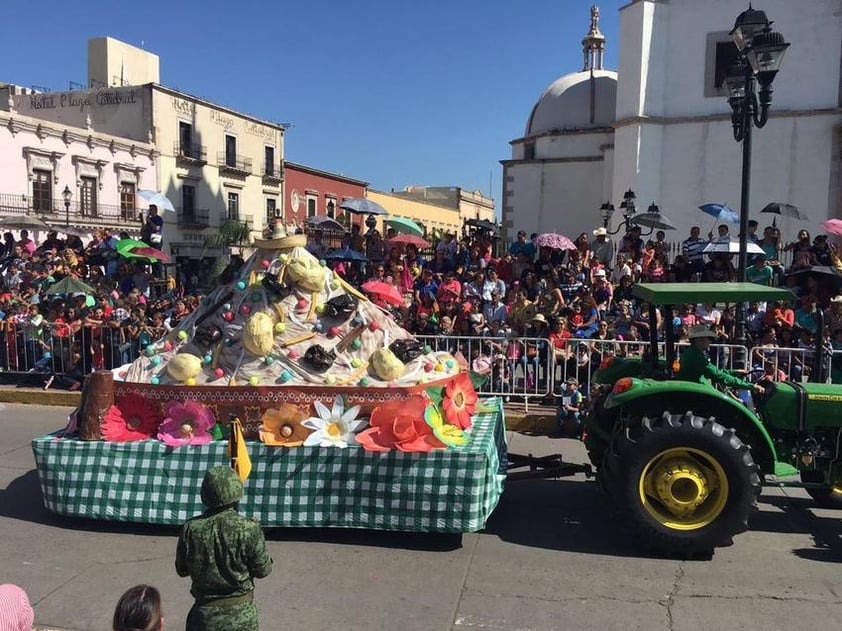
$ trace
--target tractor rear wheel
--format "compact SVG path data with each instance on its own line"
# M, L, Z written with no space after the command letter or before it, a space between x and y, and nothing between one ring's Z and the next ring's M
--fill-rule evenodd
M814 487L806 487L805 489L819 507L833 509L842 509L842 484L835 484L830 486ZM803 483L809 483L820 484L824 482L824 476L822 472L812 471L801 471L801 479Z
M756 509L761 486L759 467L754 463L749 447L742 442L733 430L692 413L676 414L666 412L659 418L644 417L640 423L618 434L605 454L603 465L606 475L602 482L623 523L630 526L639 541L666 554L685 555L710 554L715 547L729 544L732 536L747 530L749 517Z

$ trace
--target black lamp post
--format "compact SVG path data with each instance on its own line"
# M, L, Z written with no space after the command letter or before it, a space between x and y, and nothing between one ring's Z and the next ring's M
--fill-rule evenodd
M732 127L735 140L742 143L742 167L738 272L738 280L744 282L746 278L747 260L747 242L750 189L752 127L762 128L767 122L769 109L772 99L772 83L778 71L785 52L789 45L781 34L772 30L764 11L754 10L750 4L748 9L739 15L730 34L739 51L739 58L728 68L725 80L729 104L732 110ZM737 305L736 340L738 344L745 345L745 316L743 305ZM755 82L760 86L759 95L755 90Z
M65 226L69 228L69 211L71 203L72 193L68 186L66 185L62 193L62 195L66 213L66 217Z
M628 189L624 195L620 207L623 213L624 218L614 231L607 231L609 225L615 209L614 205L608 201L600 206L600 214L603 221L603 226L609 234L613 235L619 233L621 229L626 228L630 225L630 220L636 215L636 205L635 203L636 195L632 189Z
M778 71L785 52L789 45L781 34L772 30L770 22L763 11L755 10L749 5L748 9L739 15L730 34L739 51L738 60L729 67L725 81L728 94L728 102L732 109L732 126L735 140L742 143L742 168L738 280L745 281L747 262L747 237L750 189L752 127L762 128L767 122L768 110L772 100L772 83ZM760 85L759 96L755 91L755 82Z
M606 230L607 234L614 235L624 229L628 230L632 227L649 228L648 232L641 232L641 236L649 236L655 229L670 230L676 229L671 221L662 214L656 203L652 202L645 212L638 214L635 201L637 195L630 189L624 194L623 201L620 205L624 217L615 230L609 231L608 226L615 210L614 205L609 202L604 203L600 208L600 215L603 221L603 226Z

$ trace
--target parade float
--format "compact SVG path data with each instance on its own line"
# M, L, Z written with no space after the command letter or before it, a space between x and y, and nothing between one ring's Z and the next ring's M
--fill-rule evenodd
M203 510L198 490L207 468L229 462L229 436L232 419L241 424L251 468L240 509L266 526L330 526L430 532L466 532L481 529L499 499L505 477L506 457L503 414L500 399L479 399L464 361L447 353L431 351L394 322L392 316L306 251L304 235L285 235L279 224L270 239L256 240L254 254L237 269L229 269L223 283L205 297L202 306L161 339L148 346L136 361L113 371L93 373L86 381L81 404L65 430L32 441L46 508L59 515L105 520L178 525Z

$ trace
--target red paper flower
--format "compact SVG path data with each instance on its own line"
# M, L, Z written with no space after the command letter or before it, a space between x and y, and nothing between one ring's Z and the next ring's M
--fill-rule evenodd
M158 439L172 447L177 447L189 444L194 445L210 443L212 438L209 432L215 423L214 415L207 407L193 400L188 400L183 402L169 402L166 411L166 417L158 429Z
M357 434L356 438L365 450L382 452L397 449L404 452L428 452L434 449L443 449L447 447L435 436L432 427L424 420L424 413L429 401L424 396L416 395L404 401L387 401L373 410L369 422L371 427Z
M478 397L474 389L472 381L467 373L460 373L446 385L442 405L445 416L448 422L464 430L471 427L471 419L476 409Z
M121 442L144 440L155 436L160 421L160 417L142 395L128 394L117 403L109 408L104 416L101 428L103 437L106 441Z

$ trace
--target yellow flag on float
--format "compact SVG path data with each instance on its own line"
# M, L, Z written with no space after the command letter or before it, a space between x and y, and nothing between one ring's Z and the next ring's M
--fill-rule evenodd
M231 422L229 443L228 446L228 454L231 460L231 466L243 483L249 477L252 467L252 465L242 430L242 425L240 419L235 417Z

